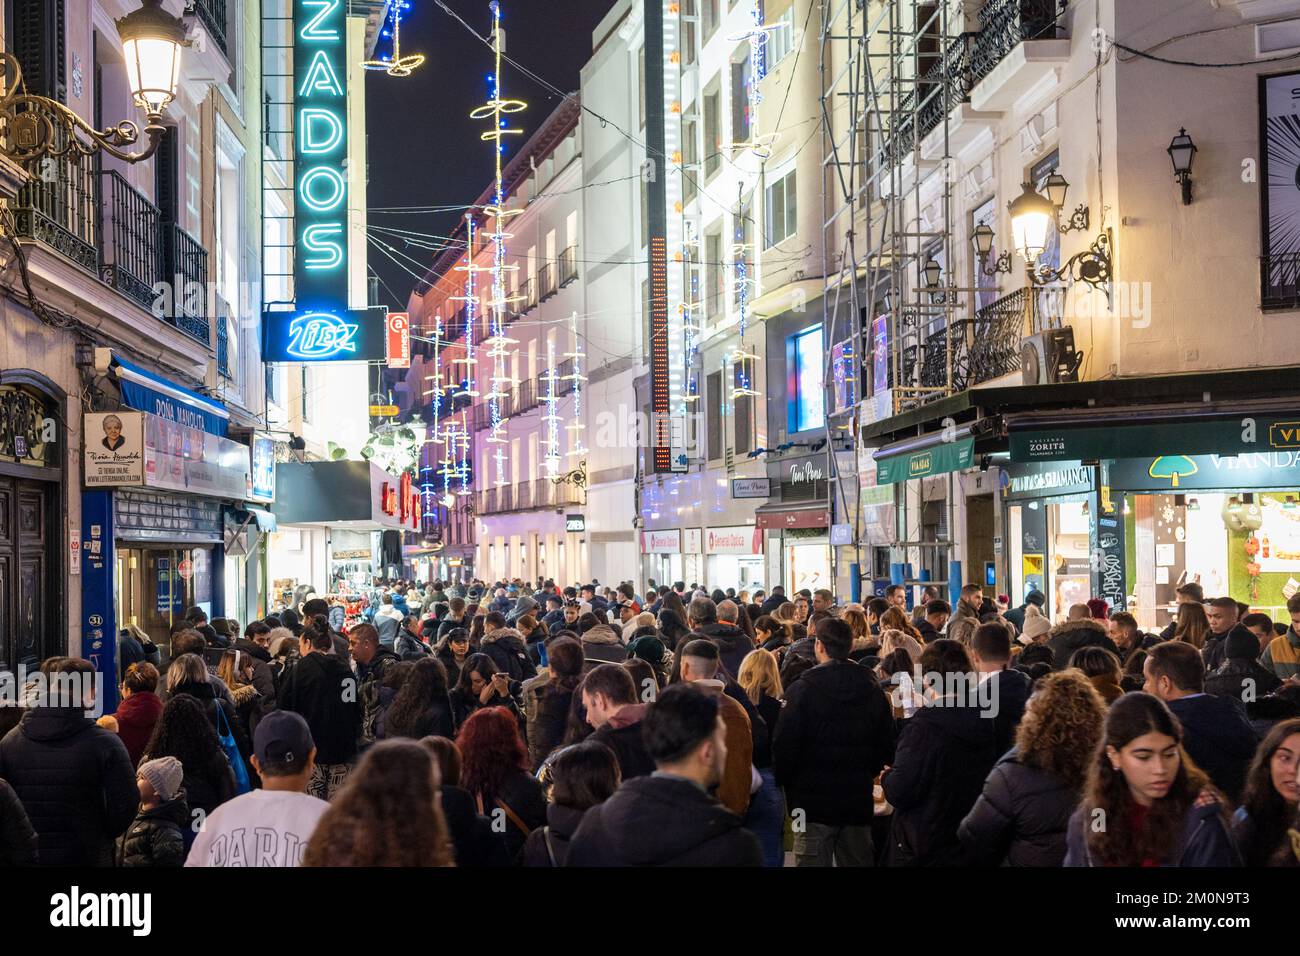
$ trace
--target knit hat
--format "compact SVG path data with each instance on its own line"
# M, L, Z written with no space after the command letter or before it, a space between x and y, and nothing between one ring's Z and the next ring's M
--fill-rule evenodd
M163 802L172 801L181 786L183 778L183 766L177 758L170 756L164 756L143 763L137 773L137 777L142 777L148 781Z
M1226 659L1247 659L1254 660L1260 656L1260 645L1257 636L1243 625L1238 623L1229 632L1224 643L1224 650Z
M657 637L647 635L635 639L628 646L629 657L635 657L657 666L662 664L666 651L664 644Z
M1024 621L1020 640L1022 644L1029 644L1039 637L1050 632L1052 626L1050 620L1033 604L1027 604L1025 608Z

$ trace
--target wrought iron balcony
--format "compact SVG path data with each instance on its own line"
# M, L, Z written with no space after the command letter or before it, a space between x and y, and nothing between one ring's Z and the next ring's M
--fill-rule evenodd
M514 395L514 405L513 414L517 415L537 407L539 403L536 379L529 378L519 382Z
M1260 261L1261 309L1291 309L1300 308L1300 253L1287 253L1261 257Z
M229 361L229 322L225 315L220 315L216 321L217 342L216 359L218 373L223 379L231 380L232 376Z
M228 22L226 0L190 0L190 7L207 29L223 53L228 56L227 26Z
M989 0L979 12L981 27L971 53L971 66L974 84L990 74L996 66L1022 42L1037 39L1054 39L1063 35L1063 29L1058 23L1058 18L1068 5L1068 0Z
M577 252L576 246L569 246L561 252L557 263L560 288L564 287L577 280L578 276L578 269L576 256Z
M584 503L582 489L568 482L557 482L545 477L533 479L526 479L514 484L489 488L478 493L478 514L498 514L557 509L569 506L576 506Z
M142 193L131 186L117 171L102 172L100 181L102 201L100 231L102 236L100 275L104 282L136 301L146 308L154 308L156 297L153 286L162 272L162 260L160 252L160 210ZM178 295L184 296L187 290L179 290Z
M74 150L69 155L45 158L39 166L37 175L20 189L14 207L15 227L18 237L37 240L94 274L99 275L97 223L98 195L96 174L92 160Z
M169 321L182 331L205 344L210 344L210 329L207 311L208 267L208 254L201 244L174 222L162 222L162 264L164 281L171 283L175 293L173 297L174 308L168 310ZM203 292L199 295L190 295L189 291L196 287Z
M974 82L972 67L972 52L979 34L972 32L961 34L948 44L941 59L926 72L920 85L920 96L919 138L923 138L942 123L945 115L959 104L967 101Z
M556 282L556 269L554 264L549 262L540 266L537 275L537 284L539 292L539 300L543 301L555 295L558 290Z

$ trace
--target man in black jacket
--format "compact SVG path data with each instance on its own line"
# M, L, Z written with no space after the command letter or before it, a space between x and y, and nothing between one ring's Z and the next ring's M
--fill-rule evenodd
M1225 661L1225 646L1226 638L1238 621L1239 607L1236 601L1229 597L1216 597L1205 603L1205 611L1211 630L1201 651L1207 672L1216 671Z
M1243 788L1248 767L1254 755L1258 740L1241 701L1230 697L1219 697L1204 693L1205 665L1200 653L1192 645L1179 641L1167 641L1150 648L1144 664L1145 691L1164 700L1184 728L1183 747L1191 759L1236 806Z
M754 649L754 642L738 625L738 607L733 601L725 600L717 605L708 597L699 597L692 600L687 609L688 619L687 624L696 636L710 640L718 647L723 668L728 675L734 678L738 675L741 662L748 653Z
M650 774L654 769L654 763L643 741L641 724L646 712L646 703L639 700L638 690L629 670L617 664L597 664L587 675L581 686L581 698L587 722L596 729L590 738L608 746L618 758L623 780ZM653 692L645 700L653 700Z
M317 758L308 787L309 794L328 801L345 782L357 753L361 729L362 710L357 678L339 658L331 653L334 633L327 627L321 628L313 619L301 636L299 646L301 660L287 673L279 697L279 709L296 712L306 720L317 749ZM378 644L376 633L372 639Z
M762 857L757 839L742 827L740 819L708 794L720 782L726 758L725 728L718 712L718 699L686 683L668 687L649 708L644 723L644 742L657 767L653 774L624 782L610 799L587 810L569 845L566 866L760 866Z
M817 663L790 688L776 728L772 749L777 784L785 789L788 805L796 821L794 844L797 866L869 866L873 860L870 826L874 812L871 796L875 777L893 757L893 722L890 704L871 671L848 660L854 639L848 625L840 619L827 619L818 625L814 646Z
M761 614L770 614L787 601L782 585L773 585L771 592L763 602L761 606Z
M390 670L401 661L394 647L381 643L377 628L369 624L357 624L349 633L348 639L350 654L354 662L361 708L362 739L368 741L375 739L376 723L380 714L380 690Z
M1017 729L1032 691L1032 683L1025 673L1010 667L1011 648L1010 633L1007 627L998 621L979 625L973 636L970 654L980 681L988 682L990 686L984 697L990 704L990 716L994 724L997 750L1000 756L1013 746Z
M0 779L6 780L20 800L39 839L39 864L62 866L112 866L114 841L134 820L140 797L127 749L117 735L97 726L93 718L96 671L88 661L72 658L51 658L41 665L43 691L38 704L25 711L20 723L0 741Z

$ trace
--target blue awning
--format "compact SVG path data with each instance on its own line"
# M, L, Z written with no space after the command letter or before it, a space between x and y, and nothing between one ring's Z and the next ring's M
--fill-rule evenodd
M129 407L146 412L223 437L227 435L229 414L222 403L192 391L124 360L115 353L111 363L116 371L124 403Z

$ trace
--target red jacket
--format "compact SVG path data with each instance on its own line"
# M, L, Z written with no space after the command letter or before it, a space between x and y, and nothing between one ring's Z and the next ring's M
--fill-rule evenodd
M115 715L118 723L118 735L127 748L133 769L137 767L163 709L163 703L156 694L149 692L138 692L121 701Z

